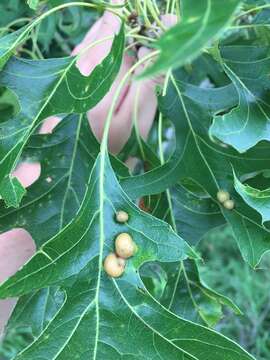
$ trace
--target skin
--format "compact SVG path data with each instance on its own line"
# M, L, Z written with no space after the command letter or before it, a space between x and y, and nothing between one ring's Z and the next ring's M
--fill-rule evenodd
M109 148L112 153L116 153L120 151L128 139L131 131L134 111L134 99L137 95L137 118L139 131L142 137L146 138L150 130L156 111L157 105L155 93L156 80L148 80L137 82L133 78L143 70L143 65L135 71L129 82L124 87L119 98L113 117L110 131L109 142ZM25 229L13 229L0 235L0 282L4 281L13 274L34 254L36 249L35 244L30 234ZM125 53L120 72L111 89L99 104L88 112L88 118L92 130L98 139L101 139L104 125L109 108L116 89L123 77L136 61L146 55L149 50L142 47L133 57ZM96 40L101 39L107 36L116 34L120 28L120 23L118 18L114 15L106 11L102 17L94 24L86 35L84 39L72 52L73 55L77 54L84 48ZM77 61L77 67L83 75L89 75L94 68L108 53L110 49L112 41L108 40L86 51ZM19 164L13 173L25 187L29 187L39 178L41 169L39 162L24 162ZM3 331L5 325L16 303L16 299L0 301L0 336ZM58 117L53 116L46 119L41 126L39 132L43 134L52 132L54 128L60 121ZM168 27L175 23L176 19L170 15L165 15L162 19L164 25ZM121 0L114 0L113 3L117 4L121 3Z

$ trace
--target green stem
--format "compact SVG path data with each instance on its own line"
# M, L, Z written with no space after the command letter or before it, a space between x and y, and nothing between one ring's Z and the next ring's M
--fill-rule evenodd
M146 4L149 10L149 11L157 25L164 31L166 31L166 28L161 21L159 17L159 14L157 13L155 8L154 7L152 2L148 0L146 0Z
M158 129L158 137L159 153L161 165L163 165L165 161L163 152L162 139L163 115L160 112L159 116ZM176 233L177 229L173 212L170 190L168 189L167 188L166 193L167 199L169 207L170 213L171 223L173 228ZM171 75L171 71L168 71L166 75L166 76L163 89L162 96L165 96L167 91L168 83L169 79Z
M244 12L243 12L235 17L235 19L237 19L243 16L247 15L256 11L265 9L270 8L270 4L264 4L266 5L261 5L250 9Z
M35 20L24 30L13 44L9 51L11 51L17 47L24 38L32 29L46 18L52 14L60 10L70 7L80 6L90 8L102 8L106 9L119 17L123 20L122 16L117 12L114 11L113 8L120 8L124 5L111 5L103 3L99 4L93 4L81 2L72 2L63 4L49 10L45 13L40 16Z
M252 29L252 28L254 29L262 27L269 27L270 25L270 24L247 24L245 25L233 25L228 27L228 29Z
M138 86L136 90L134 102L134 106L133 121L135 132L136 137L139 147L141 155L143 161L147 160L146 159L142 143L139 129L138 122L138 102L139 98L140 86Z
M137 7L136 5L138 15L143 17L146 27L151 27L151 23L147 15L147 11L146 10L142 5L140 0L136 0L136 3Z
M4 27L1 27L0 30L1 34L0 35L3 36L3 34L7 32L11 31L13 30L9 30L12 26L17 25L19 23L29 22L33 19L26 17L24 18L20 18L13 21L8 24Z

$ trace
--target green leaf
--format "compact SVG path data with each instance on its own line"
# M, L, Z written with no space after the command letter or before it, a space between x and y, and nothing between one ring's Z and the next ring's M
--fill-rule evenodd
M38 247L54 235L68 222L72 219L80 205L86 190L86 186L90 171L95 161L95 157L100 148L93 143L87 119L77 115L71 115L64 118L51 134L44 135L40 134L33 135L23 153L23 160L30 161L40 161L41 167L41 173L39 179L32 185L28 189L27 193L18 209L5 209L3 205L0 208L0 233L17 227L21 227L27 230L31 235L35 241Z
M177 172L172 177L177 176L177 184L170 188L168 192L161 193L154 197L145 196L145 202L149 203L147 206L152 215L165 220L175 227L179 235L185 239L190 244L195 246L209 231L226 223L226 222L219 207L209 194L189 177L179 180L179 176ZM153 169L158 168L161 172L160 160L147 143L142 139L140 139L141 147L147 162L148 168ZM133 149L132 155L140 158L141 154L138 145L135 150ZM125 185L127 181L132 182L133 178L127 179L124 178L122 182ZM131 187L130 197L134 195L133 191L135 183ZM176 158L178 151L177 149L172 158ZM133 132L129 142L133 142ZM139 180L145 176L134 177ZM171 207L168 201L168 196L170 196ZM152 192L156 192L154 186ZM173 215L174 221L170 220ZM221 92L222 96L225 93ZM203 95L201 100L204 100Z
M186 121L183 123L178 120L178 116L185 116L181 107L177 107L174 103L175 99L179 106L179 97L171 85L167 92L165 98L159 97L159 106L165 117L171 120L174 126L177 139L174 152L167 162L142 175L127 178L121 180L121 184L130 197L135 199L145 195L161 193L169 187L173 186L181 180L179 175L182 171L183 163L183 150L185 150L187 133L190 138L192 133L189 129L190 125ZM225 108L234 106L236 101L234 87L229 85L215 89L202 89L194 85L183 83L183 95L198 107L201 106L208 122L209 120L209 115L222 110ZM187 171L184 180L191 178ZM182 78L182 74L180 71L179 78ZM172 101L173 106L169 102ZM199 123L195 126L199 127Z
M0 150L0 182L12 171L24 147L30 136L43 119L51 115L66 113L83 113L96 105L105 95L109 90L119 70L121 64L124 44L124 31L122 26L120 33L116 35L112 45L112 49L105 59L100 64L96 66L92 73L86 77L82 75L76 66L76 58L72 57L57 59L40 60L36 61L16 58L11 59L6 66L1 75L0 84L14 91L18 98L21 108L20 113L15 117L4 123L0 124L0 135L1 139Z
M83 202L75 218L69 223L56 235L51 240L41 247L39 251L25 267L3 285L1 292L2 296L12 296L11 292L15 295L18 290L20 294L28 293L26 287L20 284L27 270L30 272L34 278L46 271L48 276L43 281L29 284L28 286L38 290L44 286L41 282L45 282L46 286L53 284L58 281L63 277L68 278L80 272L94 257L96 253L105 251L112 250L113 239L116 234L125 230L131 233L139 248L138 254L134 259L134 265L136 268L147 260L165 259L170 256L175 259L185 259L187 253L193 256L194 254L187 244L170 229L169 225L150 216L139 211L128 199L119 186L112 169L106 156L106 169L105 188L100 190L97 185L100 180L99 172L102 172L99 156L93 169L91 175ZM94 234L100 232L99 228L101 219L99 219L101 210L104 205L105 207L103 216L106 221L106 231L108 231L106 238L107 242L99 246L96 243ZM114 215L119 208L128 212L130 217L134 216L134 223L130 220L127 226L117 224L114 219ZM81 251L81 255L76 259L72 258L72 264L68 262L74 252ZM55 262L59 263L61 272L55 271ZM146 237L153 238L152 242L144 244ZM74 244L72 233L76 234L77 242ZM148 224L146 229L142 230L144 225L143 220ZM164 236L169 240L164 242ZM9 282L14 284L10 287ZM61 251L62 255L58 252Z
M6 207L18 207L22 199L26 192L26 191L19 181L16 177L12 177L8 176L4 178L0 185L0 198L4 199Z
M151 67L144 72L144 76L151 76L171 68L179 67L190 62L201 53L204 48L214 39L216 39L231 21L234 13L241 1L237 0L230 0L226 1L226 7L222 0L181 0L181 17L180 21L177 25L170 29L159 39L155 45L160 51L159 57L152 67Z
M15 51L16 50L16 46L21 44L22 42L26 40L27 37L30 30L28 32L27 28L29 27L25 26L16 31L13 32L0 38L0 70L3 70L2 69L6 63Z
M242 314L238 307L228 298L222 295L217 293L204 283L200 276L198 265L193 261L180 262L163 264L159 267L156 263L147 264L143 267L142 272L143 280L147 288L155 298L159 300L163 305L176 314L185 318L211 327L216 325L224 316L223 309L225 306L233 310L237 315ZM154 196L143 198L144 205L151 214L172 224L175 228L180 236L187 240L189 244L195 245L208 232L212 229L225 223L225 220L219 208L209 195L189 179L182 180L183 185L178 184L164 193ZM141 146L147 162L152 167L158 166L160 161L145 142L141 139ZM133 155L140 157L139 148Z
M161 267L166 271L168 278L167 283L162 296L161 301L164 306L178 315L193 321L205 324L211 327L215 326L223 317L223 307L225 306L230 308L238 315L242 314L239 308L228 298L216 292L207 286L201 278L200 275L198 266L196 262L190 260L183 263L178 263L166 264Z
M197 188L191 189L183 185L188 180L183 180L182 184L178 184L170 190L173 212L178 233L190 244L195 245L211 230L224 224L225 220L219 207L208 194L204 192L199 192Z
M25 16L27 11L29 9L26 4L26 1L16 0L11 0L7 1L1 1L0 4L0 14L1 12L0 24L1 30L5 30L7 26L10 26L10 23L17 19ZM26 15L30 15L29 13Z
M139 210L128 198L119 185L110 165L108 156L100 154L92 171L83 203L76 216L61 232L44 245L22 270L5 282L0 289L0 297L16 296L57 283L65 293L66 299L59 310L32 344L16 356L17 360L44 358L72 359L77 358L108 359L122 356L141 359L148 359L159 356L174 360L178 358L205 360L205 352L210 360L247 360L253 358L237 345L221 335L174 315L159 304L146 290L140 278L138 271L143 263L156 260L167 262L183 259L194 254L185 242L171 230L167 224ZM134 257L128 260L124 275L118 279L114 279L105 274L102 264L104 257L112 250L115 236L121 231L129 231L138 247L138 251ZM129 212L129 221L125 224L116 223L114 219L115 213L119 208Z
M0 232L4 232L14 228L21 227L25 229L30 233L38 247L53 236L74 217L77 211L80 206L86 190L89 175L99 151L99 144L90 129L88 121L86 117L81 115L69 115L63 119L55 129L52 134L38 134L32 135L30 141L24 151L22 160L31 161L39 161L41 165L41 173L39 179L27 189L27 193L18 209L6 209L2 203L0 207ZM111 160L118 175L127 176L128 172L126 168L116 158L112 157Z
M23 153L22 160L33 161L40 161L41 167L41 174L38 180L28 188L27 194L23 200L19 209L7 209L3 206L0 207L0 233L17 227L21 227L27 230L35 241L38 248L51 237L58 233L60 229L73 219L82 201L85 192L90 171L99 152L99 144L90 129L88 120L85 116L77 115L71 115L64 118L51 134L39 134L33 135ZM47 313L54 313L54 288L49 288L31 293L21 298L12 314L5 332L5 338L2 345L3 349L10 348L9 343L15 337L24 336L30 342L37 337L47 324L50 318ZM126 167L115 158L111 157L113 167L119 176L127 176L128 172ZM17 351L22 350L22 346L17 346ZM47 302L47 307L43 305Z
M43 330L57 313L59 311L65 300L64 292L56 287L50 287L33 293L20 298L5 329L5 338L1 342L0 353L12 349L14 353L10 354L8 358L14 358L17 353L22 350L37 338ZM18 341L18 344L14 343L14 339L22 337L23 341Z
M203 89L189 86L173 77L166 96L159 99L162 114L173 122L176 133L176 152L166 164L142 175L135 176L123 180L122 184L129 195L133 197L163 191L173 179L176 183L188 179L195 183L218 205L226 221L231 225L240 250L244 259L252 266L256 267L264 253L270 250L270 232L261 225L261 220L257 213L248 206L234 190L234 183L232 167L242 176L270 168L269 151L269 144L261 144L241 155L235 150L223 144L217 143L209 136L209 129L211 125L212 117L217 111L222 102L218 102L217 99L224 89ZM235 208L229 211L217 202L216 194L219 189L225 189L230 193L235 202ZM203 102L207 93L209 101Z
M27 3L30 8L34 10L36 10L39 4L39 0L27 0Z
M162 264L160 268L154 268L152 272L147 263L143 270L143 281L149 272L148 278L146 286L151 292L151 287L155 278L158 283L154 288L153 296L157 298L164 306L178 315L190 320L204 324L211 327L216 325L224 316L223 311L224 306L231 308L237 315L242 314L238 307L228 298L222 295L217 293L204 283L201 278L198 265L195 261L188 261L182 262ZM165 219L175 227L178 233L190 243L195 244L209 231L215 227L224 224L225 220L215 202L210 198L194 184L185 180L185 187L177 185L159 196L155 201L151 198L149 211L155 216ZM160 295L155 293L160 286ZM162 282L166 284L163 287ZM161 278L156 279L157 276Z
M38 295L37 292L33 292L29 298L23 297L18 300L18 305L13 314L8 326L7 331L9 327L31 327L32 333L34 337L37 337L50 321L57 313L59 311L65 300L64 293L62 290L57 287L50 287L52 288L42 289ZM19 308L23 309L23 311L18 311Z
M7 89L2 88L1 90L0 88L0 109L1 117L0 122L4 122L14 115L19 112L19 105L15 96L12 92Z
M246 184L242 184L237 177L235 173L234 174L234 185L236 190L246 203L258 212L259 212L262 218L262 223L266 222L270 220L270 188L269 188L262 190L254 188Z
M239 102L237 107L232 109L230 112L220 116L216 116L210 129L211 135L216 137L221 141L232 146L241 153L246 151L262 140L270 140L270 128L269 126L270 112L268 104L270 99L269 94L270 83L268 77L268 71L270 62L269 55L269 48L257 46L239 46L228 46L221 49L221 53L224 63L224 69L235 87L238 93Z

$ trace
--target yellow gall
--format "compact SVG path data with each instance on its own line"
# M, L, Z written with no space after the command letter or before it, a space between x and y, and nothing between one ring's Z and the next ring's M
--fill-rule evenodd
M128 213L124 211L121 210L116 213L116 218L117 222L122 223L124 223L128 221L129 217Z
M126 259L132 256L136 253L137 249L137 247L132 238L128 233L120 233L116 238L115 242L115 246L116 254L122 258Z
M235 206L235 204L233 200L226 200L223 204L224 207L228 210L232 210Z
M224 202L229 200L230 199L230 195L227 191L223 190L219 190L217 193L217 198L219 202L223 204Z
M119 277L124 273L125 267L125 260L121 258L117 257L118 256L114 253L111 253L105 258L104 263L104 269L108 275L115 278Z

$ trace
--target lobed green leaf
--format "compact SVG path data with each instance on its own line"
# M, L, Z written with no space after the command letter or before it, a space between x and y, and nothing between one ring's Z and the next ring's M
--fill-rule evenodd
M0 124L0 136L1 140L0 149L0 189L4 180L14 168L30 136L39 124L48 116L66 113L84 113L88 110L96 105L105 95L109 90L119 70L121 64L124 45L124 28L122 27L118 35L116 35L110 52L104 60L98 65L95 68L89 76L83 76L76 66L76 57L71 57L58 59L38 60L30 60L15 58L11 59L5 67L1 74L0 85L7 87L15 93L21 106L21 111L13 118L5 122Z
M159 39L155 45L160 51L158 58L154 64L144 72L144 76L151 76L157 73L173 68L179 67L192 61L201 53L212 40L217 38L220 34L232 20L232 16L239 5L242 2L238 0L227 0L225 8L223 0L181 0L181 18L178 24L164 33L164 35Z

